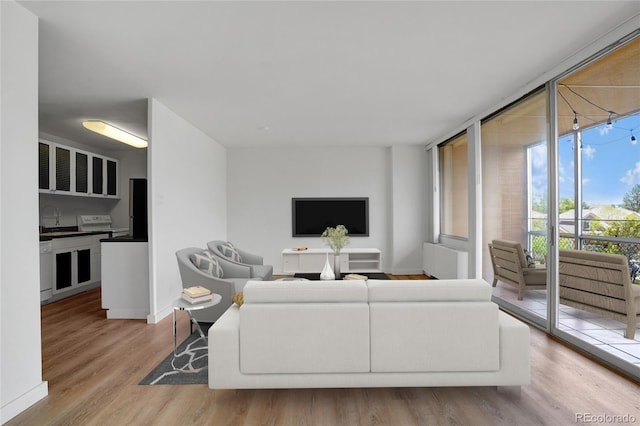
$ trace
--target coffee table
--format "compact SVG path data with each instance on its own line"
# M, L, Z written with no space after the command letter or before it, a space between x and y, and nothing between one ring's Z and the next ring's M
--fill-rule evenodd
M299 279L320 280L320 273L295 273L293 278ZM371 279L387 280L390 278L386 274L382 273L359 273L357 274L365 276ZM339 278L335 279L342 279L350 273L341 273Z

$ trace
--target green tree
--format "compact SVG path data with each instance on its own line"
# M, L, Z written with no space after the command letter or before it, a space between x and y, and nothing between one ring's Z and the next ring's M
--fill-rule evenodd
M575 200L572 198L560 198L559 203L559 212L560 214L573 209L575 208Z
M633 211L640 212L640 184L636 184L631 190L624 195L623 200L623 207Z
M532 205L532 210L535 211L542 213L546 213L548 212L547 199L546 197L543 197L533 200Z
M614 221L603 233L604 236L634 238L640 238L640 221L635 215L628 215L624 220ZM622 242L598 241L591 243L598 248L594 251L616 254L623 254L629 259L634 259L636 255L636 245Z
M640 219L633 215L628 215L624 220L614 221L603 233L603 235L615 237L636 238L640 238Z

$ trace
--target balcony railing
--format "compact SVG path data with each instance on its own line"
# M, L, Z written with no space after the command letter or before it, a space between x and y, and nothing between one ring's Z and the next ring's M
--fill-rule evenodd
M606 236L602 235L588 234L578 235L567 233L560 233L559 238L559 247L562 249L574 249L598 252L602 253L621 254L625 255L629 260L629 266L632 280L640 284L640 238ZM528 234L528 249L534 258L542 259L547 257L547 236L545 231L530 231ZM626 220L620 221L607 220L607 224L612 224L612 222L630 222Z

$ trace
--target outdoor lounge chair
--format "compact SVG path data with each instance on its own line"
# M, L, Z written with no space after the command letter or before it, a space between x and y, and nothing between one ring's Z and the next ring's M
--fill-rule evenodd
M541 289L545 289L547 280L546 268L542 267L530 267L521 244L517 242L504 240L494 240L489 245L489 249L493 267L494 277L492 285L495 287L499 281L515 286L518 290L517 300L523 300L525 290Z

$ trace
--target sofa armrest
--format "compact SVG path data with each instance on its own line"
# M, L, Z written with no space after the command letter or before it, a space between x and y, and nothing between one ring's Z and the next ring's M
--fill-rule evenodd
M208 345L209 349L208 368L208 380L209 388L214 389L228 389L237 387L236 377L239 373L239 360L240 356L239 341L239 307L233 303L227 310L209 329L208 334Z

